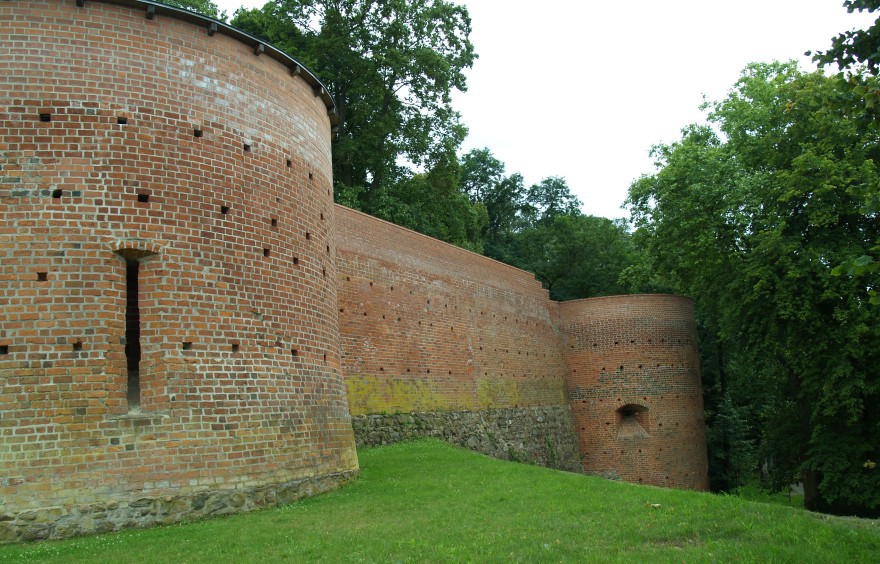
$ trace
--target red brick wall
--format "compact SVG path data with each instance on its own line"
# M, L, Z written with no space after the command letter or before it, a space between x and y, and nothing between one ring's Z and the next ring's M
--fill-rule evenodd
M580 300L560 303L561 330L565 337L565 359L568 369L568 393L579 438L584 470L619 477L627 481L672 487L705 490L708 484L704 418L693 304L687 298L665 295L631 295Z
M321 490L357 470L350 414L514 410L538 421L545 409L565 421L570 398L587 471L615 472L625 479L681 487L705 488L705 449L692 307L687 300L666 296L627 296L556 304L528 273L332 204L329 100L309 74L291 75L292 60L255 54L252 42L223 30L210 36L206 20L158 7L154 19L145 18L145 4L11 1L0 3L0 490L0 507L18 517L0 519L0 542L56 536L246 509ZM135 407L126 398L126 259L138 261L141 402ZM203 497L204 492L248 492L248 496ZM270 490L261 487L311 480L313 484ZM626 422L617 409L626 405L639 407Z
M352 414L388 412L468 410L564 404L564 370L556 324L556 306L532 274L337 205L339 312L343 366Z
M8 508L63 506L126 498L256 486L355 470L357 462L340 367L330 150L330 124L325 101L283 64L220 32L210 37L204 26L163 15L147 20L143 6L129 7L89 1L80 9L72 1L0 2L0 350L0 506ZM132 411L126 400L125 319L125 256L140 257L141 408Z

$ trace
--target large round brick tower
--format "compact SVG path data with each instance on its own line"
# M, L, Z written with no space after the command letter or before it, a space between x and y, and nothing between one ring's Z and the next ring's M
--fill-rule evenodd
M560 314L568 375L567 388L585 471L622 479L631 482L701 490L708 490L708 481L704 418L693 304L689 299L671 295L631 295L596 298L560 303Z
M244 510L331 488L358 469L352 431L340 372L330 145L335 117L331 100L315 77L279 51L221 23L181 10L146 1L12 0L0 5L0 380L0 541L47 538Z

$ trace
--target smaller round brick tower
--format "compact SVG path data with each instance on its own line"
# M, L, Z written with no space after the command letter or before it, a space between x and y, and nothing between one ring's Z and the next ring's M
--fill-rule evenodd
M585 471L634 482L669 487L702 490L708 489L707 458L698 348L692 301L683 297L667 295L630 295L587 299L560 304L561 328L564 335L568 393Z

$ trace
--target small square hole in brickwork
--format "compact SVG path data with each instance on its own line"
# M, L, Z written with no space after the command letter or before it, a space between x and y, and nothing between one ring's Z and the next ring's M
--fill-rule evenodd
M311 181L314 177L312 172L309 172L308 175L308 177Z
M62 197L63 191L62 189L56 189L52 191L52 198L55 199L59 199Z
M193 136L197 138L199 138L203 137L203 130L198 128L197 128L193 130Z
M236 343L233 343L231 346L231 351L234 353L238 353L240 350L240 344Z
M323 354L323 361L326 362L327 360L327 354Z
M128 119L125 117L117 117L117 124L121 125L125 125L128 123Z
M324 221L324 215L322 212L320 215L320 220L323 221Z
M8 355L9 353L9 345L0 345L0 355Z
M225 215L229 213L230 209L230 207L226 205L221 205L220 208L221 214Z
M37 281L42 282L44 282L48 280L48 272L37 272Z
M50 122L51 120L51 113L46 112L48 113L41 113L39 114L39 118L41 122Z
M243 150L246 152L250 152L251 150L251 144L245 143L243 145Z
M291 159L287 159L286 162L286 166L288 167L292 167L292 161Z
M83 347L83 343L80 341L78 341L74 343L73 342L72 349L75 353L76 352L82 351Z
M269 248L264 248L263 251L263 256L265 257L269 257L271 252Z
M297 257L293 257L292 261L294 265L298 265L299 263L299 258Z
M271 226L273 227L277 227L278 225L278 221L276 218L272 218L270 221Z
M292 350L291 348L291 356L295 358L295 357L299 356L297 355L299 354L297 349L293 348Z
M306 240L310 240L311 236L309 232L306 232L305 234L305 238Z
M326 247L326 252L329 253L330 253L330 247L328 244Z
M191 350L192 348L192 342L182 342L181 348L183 349L181 350Z
M327 275L326 268L323 268L322 270L322 274L325 278Z
M149 202L150 196L151 195L147 194L140 193L138 194L137 195L137 201L142 203L146 203Z

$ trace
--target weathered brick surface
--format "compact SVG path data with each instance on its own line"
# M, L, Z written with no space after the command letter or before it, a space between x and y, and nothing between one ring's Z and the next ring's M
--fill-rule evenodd
M414 431L400 428L400 417L415 417L422 434L449 436L448 420L438 414L465 411L477 414L485 410L570 405L584 470L629 481L705 490L708 486L699 362L692 301L674 296L620 296L554 303L531 274L348 209L337 207L338 277L342 360L351 411L358 421L371 414L370 425L356 424L359 441L370 444L365 432L384 439ZM519 424L493 431L511 443L517 443ZM476 450L492 453L491 442L480 438ZM424 430L429 421L441 421L438 429ZM453 436L472 438L465 432Z
M13 1L0 4L0 407L0 514L49 507L67 508L146 497L191 496L203 491L252 488L349 473L358 467L340 367L336 302L330 155L330 123L325 103L300 76L292 76L288 67L221 33L210 37L204 26L161 15L147 20L143 8L88 1L81 9L72 1ZM128 406L125 340L126 258L140 258L139 290L141 409Z
M585 471L621 478L627 481L671 487L705 490L708 486L705 429L693 304L687 298L665 295L634 295L597 298L560 303L560 314L568 376L567 387Z
M337 206L339 312L343 367L352 415L381 412L421 412L564 405L564 366L555 318L557 306L531 274L360 213Z

